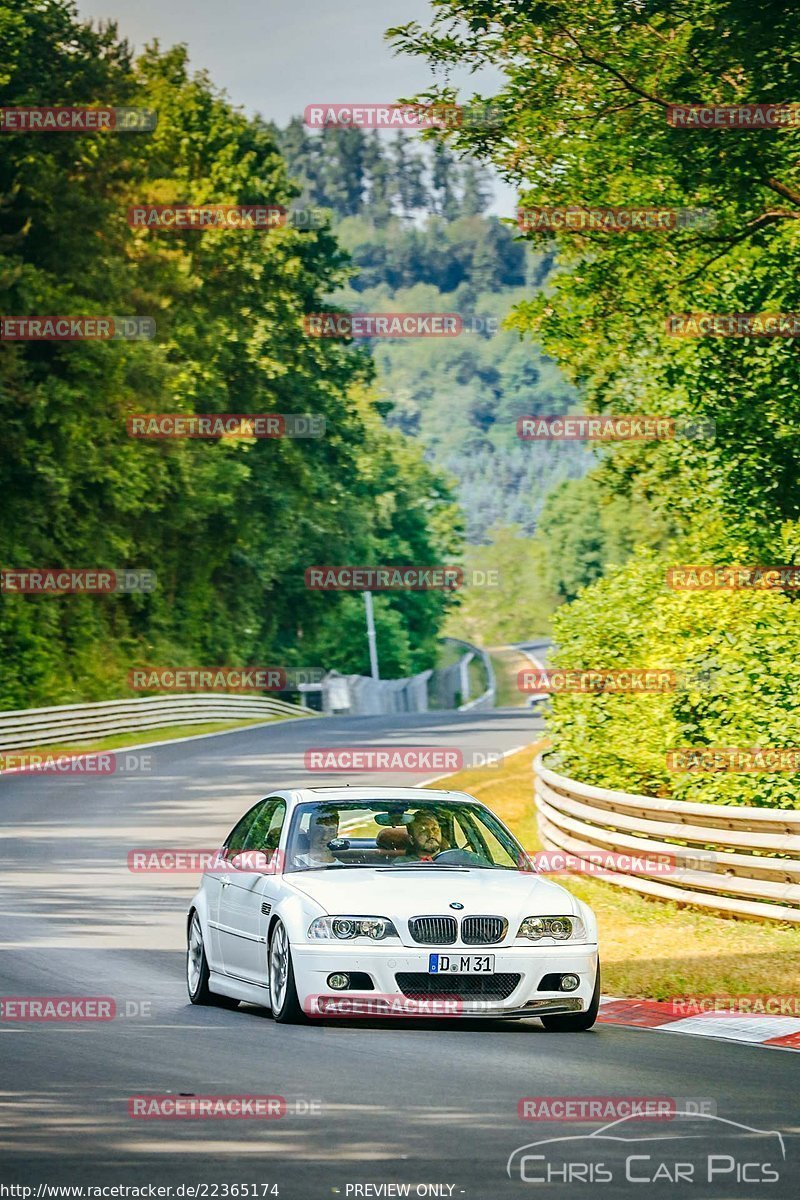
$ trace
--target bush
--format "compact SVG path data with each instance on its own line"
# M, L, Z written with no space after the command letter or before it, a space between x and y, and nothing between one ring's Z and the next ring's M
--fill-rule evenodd
M671 668L689 680L673 691L647 694L562 694L554 697L548 724L556 745L558 769L580 780L603 786L680 800L789 809L800 808L800 778L791 772L701 773L668 770L666 755L670 749L710 747L783 748L800 746L800 606L784 592L751 590L695 592L677 592L667 589L664 572L677 561L699 561L640 549L625 565L583 590L575 601L559 610L553 621L558 650L553 664L566 668Z

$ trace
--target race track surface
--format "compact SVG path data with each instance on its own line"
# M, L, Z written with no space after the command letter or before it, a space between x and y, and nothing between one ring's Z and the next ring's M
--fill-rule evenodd
M185 991L183 951L185 909L197 883L194 875L134 875L126 858L136 847L216 847L245 808L276 785L304 782L303 750L316 746L429 745L497 751L534 741L541 725L529 710L298 721L153 748L151 772L82 778L33 775L0 778L0 821L3 830L2 995L113 996L122 1015L106 1023L1 1022L2 1184L171 1185L175 1197L179 1185L208 1185L195 1196L236 1196L233 1185L258 1185L257 1193L299 1200L399 1194L379 1185L411 1184L409 1195L485 1198L526 1196L771 1197L798 1195L800 1056L748 1045L601 1026L588 1034L548 1034L538 1022L371 1022L276 1026L267 1011L244 1006L237 1012L190 1007ZM720 1117L786 1137L786 1157L777 1183L737 1182L735 1170L713 1184L629 1183L620 1161L612 1180L546 1187L509 1180L505 1163L514 1149L534 1140L588 1133L597 1126L520 1121L516 1111L520 1097L575 1096L651 1096L712 1100ZM129 1096L175 1093L285 1095L290 1110L282 1120L133 1120L128 1114ZM351 782L416 783L417 776L346 776ZM648 931L643 929L641 953L648 953ZM340 774L313 782L342 782Z

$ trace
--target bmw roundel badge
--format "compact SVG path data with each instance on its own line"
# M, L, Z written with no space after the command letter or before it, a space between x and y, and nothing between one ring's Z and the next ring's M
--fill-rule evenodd
M451 902L449 907L455 910L462 910L465 906L459 902Z

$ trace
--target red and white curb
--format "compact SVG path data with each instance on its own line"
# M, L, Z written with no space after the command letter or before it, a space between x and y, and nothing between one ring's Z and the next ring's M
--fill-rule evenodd
M793 1016L736 1014L725 1012L714 1012L676 1018L672 1002L604 997L601 1001L598 1023L659 1030L665 1032L717 1038L746 1042L779 1049L800 1051L800 1017Z

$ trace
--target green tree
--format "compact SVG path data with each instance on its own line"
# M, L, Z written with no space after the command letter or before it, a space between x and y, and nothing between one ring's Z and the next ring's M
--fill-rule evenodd
M677 128L667 121L669 105L693 103L724 105L782 102L797 89L798 33L791 9L780 3L731 0L637 4L608 0L577 8L568 2L509 4L488 0L436 0L434 25L427 32L415 23L392 31L395 44L440 65L499 68L506 81L492 101L500 115L496 127L463 125L442 136L457 150L491 162L521 191L520 206L655 206L683 210L712 210L715 226L690 225L667 232L555 234L559 268L550 290L518 308L517 327L533 334L574 380L580 380L594 410L654 412L713 419L718 433L713 443L666 443L656 448L628 446L613 458L618 477L659 498L688 529L696 518L696 493L723 510L728 525L762 553L770 552L784 520L797 521L800 505L794 432L800 416L799 363L792 339L668 338L665 319L674 312L798 311L800 286L794 264L800 232L800 161L797 129L733 130ZM453 100L447 88L426 92L425 100ZM539 245L551 245L550 234L530 234Z
M426 188L424 163L421 156L410 149L408 136L403 131L398 131L391 145L391 151L393 162L393 175L396 189L399 195L403 212L408 214L430 207Z
M437 142L433 144L433 159L431 169L431 191L437 213L450 221L460 215L459 194L459 169L456 159L444 144Z
M781 773L670 775L665 757L669 747L794 745L797 727L797 592L670 593L664 575L674 563L797 563L800 552L800 494L796 433L800 412L800 367L794 339L781 337L670 337L669 316L686 313L797 313L800 299L796 260L800 236L800 134L795 126L769 129L687 128L670 116L673 105L729 106L782 104L797 90L798 34L793 10L780 3L713 0L640 3L507 3L496 0L435 0L432 29L413 24L391 31L395 44L440 65L499 69L506 79L493 101L500 118L495 127L461 127L441 135L456 151L493 163L519 190L521 207L652 208L682 215L674 228L622 234L602 229L530 233L529 238L556 267L546 289L516 307L515 327L536 339L582 389L592 410L711 420L714 436L618 445L597 474L605 494L632 508L617 531L585 522L595 479L555 496L539 530L564 557L557 585L566 599L554 623L561 665L573 668L652 667L691 670L710 661L720 664L722 685L651 695L557 696L550 726L566 769L597 783L689 799L797 807L797 781ZM628 553L637 511L654 530L651 545L611 571L608 562ZM420 99L451 102L453 92L436 88Z
M622 565L638 546L654 546L666 544L670 531L659 523L643 502L632 504L628 499L608 494L595 473L581 479L565 481L557 486L548 494L538 523L537 534L545 546L546 575L550 587L559 602L574 600L582 590L606 574L609 568Z
M112 26L95 32L66 0L23 0L0 8L8 64L0 80L0 105L35 104L43 93L51 104L145 105L159 111L154 134L4 134L0 228L2 310L8 314L135 314L155 317L158 332L152 342L0 342L0 475L5 517L0 533L0 561L9 566L143 566L157 571L158 587L150 594L91 597L2 596L0 600L0 703L10 707L122 694L130 667L145 662L168 664L282 662L316 665L347 597L312 594L304 585L304 568L316 564L446 560L458 536L446 487L402 437L384 429L368 356L339 342L308 337L303 323L345 279L347 261L329 232L208 230L179 233L129 228L125 212L136 203L291 203L297 195L269 126L234 109L204 75L189 74L185 49L149 49L134 63ZM126 435L126 418L136 412L309 412L326 419L326 435L320 439L138 441ZM396 619L418 656L431 655L447 598L432 593L407 609L393 601ZM341 154L358 157L358 144L348 140ZM349 204L360 202L356 175Z

